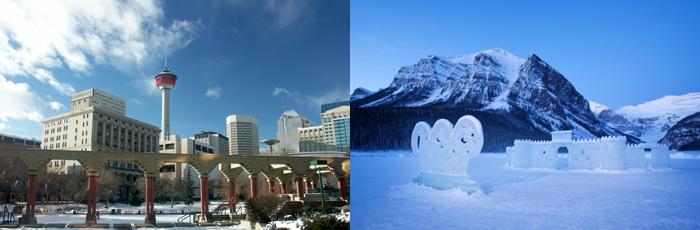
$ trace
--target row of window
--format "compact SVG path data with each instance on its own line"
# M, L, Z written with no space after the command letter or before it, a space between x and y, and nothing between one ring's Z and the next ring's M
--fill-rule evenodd
M67 142L63 141L65 142L52 144L47 144L43 145L42 149L52 149L65 148L67 146Z
M139 129L133 130L125 126L121 127L116 124L101 121L97 121L97 143L103 145L114 148L130 151L148 152L155 152L155 149L157 138L155 134L149 134L148 133L136 131L144 129L141 127L136 127ZM125 124L124 122L120 122L115 119L118 123ZM111 121L111 118L107 119ZM129 125L130 127L134 125Z

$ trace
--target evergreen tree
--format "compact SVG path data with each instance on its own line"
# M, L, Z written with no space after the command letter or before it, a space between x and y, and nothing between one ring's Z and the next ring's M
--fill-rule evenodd
M140 196L140 193L137 188L133 187L132 186L129 190L128 201L131 206L140 206L142 203Z

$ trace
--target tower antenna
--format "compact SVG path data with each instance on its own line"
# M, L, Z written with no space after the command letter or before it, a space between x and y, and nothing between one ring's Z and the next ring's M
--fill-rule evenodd
M167 55L165 58L164 65L164 69L167 70Z

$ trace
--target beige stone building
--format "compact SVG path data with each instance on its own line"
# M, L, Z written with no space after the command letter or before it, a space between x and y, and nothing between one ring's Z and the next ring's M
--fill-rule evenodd
M97 89L89 89L84 91L76 93L71 96L71 103L69 112L46 118L43 122L43 141L41 145L42 149L76 150L83 151L121 151L158 153L158 146L159 128L155 126L127 117L125 113L126 105L124 100L108 93ZM54 160L47 165L48 172L59 173L78 173L82 170L78 161L64 160ZM109 162L107 167L125 171L134 171L139 167L135 164L124 162Z
M300 128L298 128L298 134L299 140L300 152L308 152L325 151L329 150L325 143L325 136L323 126L319 125L320 126L315 126Z

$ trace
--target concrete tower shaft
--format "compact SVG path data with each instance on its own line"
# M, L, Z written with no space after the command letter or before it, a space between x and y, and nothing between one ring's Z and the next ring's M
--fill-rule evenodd
M162 98L162 121L161 125L162 133L161 140L168 140L170 135L170 90L174 88L178 77L166 68L154 77L157 87L161 90Z

